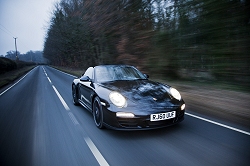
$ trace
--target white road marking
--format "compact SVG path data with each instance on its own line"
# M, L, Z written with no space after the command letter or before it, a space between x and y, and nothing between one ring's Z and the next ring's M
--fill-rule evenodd
M70 110L64 99L62 97L58 91L52 83L52 82L48 76L44 68L45 67L42 67L47 78L52 85L53 88L57 95L64 107L67 111L71 111Z
M89 137L85 137L84 139L91 151L97 160L100 165L103 166L109 166L109 165L97 148L94 144ZM57 95L64 107L67 111L71 111L70 110L68 106L58 91L52 83L52 82L48 76L44 68L45 67L42 67L47 78L52 85L53 88ZM5 90L1 93L0 92L0 96L7 92L9 90L17 84L23 79L32 71L36 68L36 67L34 68L26 74L24 76L11 86ZM70 118L75 125L79 124L79 123L75 117L72 112L68 112L68 114Z
M94 144L91 140L90 138L86 137L84 139L91 151L97 160L100 165L101 166L109 166L109 165L102 155Z
M52 86L57 95L64 107L67 111L71 111L70 110L68 106L58 91L53 84Z
M47 78L52 85L52 82L48 76L47 77Z
M45 71L44 67L42 67L45 74L47 77L46 69Z
M228 129L242 133L250 136L250 132L249 132L235 128L230 126L219 123L208 119L197 116L186 112L185 114L187 115L201 120L214 124Z
M54 70L58 70L57 71L72 77L76 78L78 77L71 74L61 71L53 67L50 68L53 68Z
M95 157L98 162L101 166L109 166L109 165L102 155L99 151L95 145L91 140L89 137L85 137L84 139L85 141L92 153ZM53 88L59 98L66 110L70 111L69 107L68 106L58 91L52 83L48 76L47 77L48 79L52 85ZM79 123L72 112L68 112L68 114L70 118L75 125L78 125ZM46 72L45 69L44 72Z
M32 71L36 68L37 67L34 68L26 74L24 76L11 86L5 90L1 93L0 92L0 96L7 92L9 90L17 84L23 79Z
M72 112L69 112L68 114L71 119L75 125L78 125L79 123L75 117Z

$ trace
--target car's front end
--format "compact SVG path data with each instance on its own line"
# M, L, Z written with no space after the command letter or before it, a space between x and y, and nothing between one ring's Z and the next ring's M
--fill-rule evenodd
M125 109L121 109L117 112L113 112L113 110L109 110L109 108L104 107L103 110L105 117L104 121L107 127L114 128L112 129L127 130L125 129L132 130L139 130L146 129L144 130L151 129L160 128L170 126L178 123L184 120L185 109L181 110L181 106L172 106L174 107L164 108L159 109L157 108L144 108L146 109L150 109L152 113L153 114L148 114L142 113L145 111L143 110L137 110L135 111L136 108L128 107ZM151 117L155 117L154 119Z
M176 89L157 83L154 83L148 80L142 80L138 81L130 81L129 83L125 81L115 82L102 84L101 87L110 90L106 94L108 93L108 99L103 100L102 105L103 106L104 122L105 126L109 128L121 130L143 130L159 128L170 126L178 123L184 120L185 108L185 104L179 93Z

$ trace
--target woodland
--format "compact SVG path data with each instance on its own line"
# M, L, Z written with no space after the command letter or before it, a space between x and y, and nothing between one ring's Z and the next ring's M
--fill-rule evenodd
M48 60L51 65L85 69L90 66L105 64L126 64L133 65L141 70L152 74L175 78L182 77L195 77L198 73L206 79L225 79L237 81L250 81L250 1L248 0L62 0L56 3L52 12L50 22L48 23L43 52L44 57Z

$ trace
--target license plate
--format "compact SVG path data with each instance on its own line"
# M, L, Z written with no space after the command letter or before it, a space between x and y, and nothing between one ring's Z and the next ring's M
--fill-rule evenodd
M170 112L156 114L151 114L150 117L150 121L157 121L169 119L177 117L176 116L176 112L174 111Z

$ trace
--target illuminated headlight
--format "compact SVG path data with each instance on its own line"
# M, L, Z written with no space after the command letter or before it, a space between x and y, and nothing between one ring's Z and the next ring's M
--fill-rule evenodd
M120 94L121 93L115 92L111 92L109 95L109 97L112 103L118 107L120 107L120 108L125 106L126 105L126 101L125 97Z
M125 112L117 112L116 115L116 117L125 118L134 118L134 114L133 113Z
M181 106L181 110L184 110L185 108L185 104L184 104Z
M174 88L171 87L170 90L170 94L176 99L180 101L181 100L181 96L179 92Z

